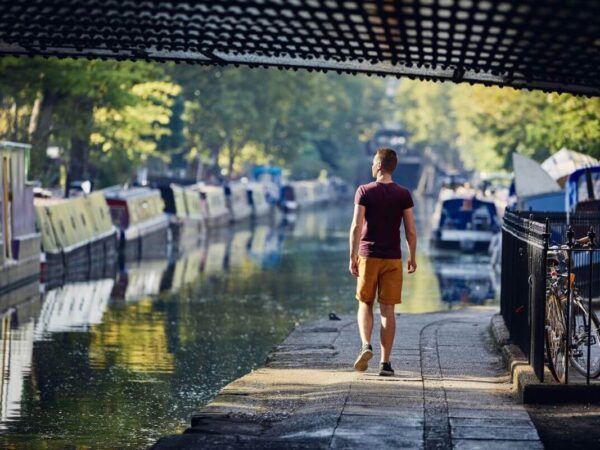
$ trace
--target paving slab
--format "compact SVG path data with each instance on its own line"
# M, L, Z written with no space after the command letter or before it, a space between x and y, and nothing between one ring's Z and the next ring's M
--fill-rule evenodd
M298 326L282 344L275 346L264 367L230 383L208 404L195 413L185 434L163 438L154 445L155 449L190 448L240 448L244 449L295 448L318 449L323 448L478 449L492 450L499 449L542 448L537 432L522 404L518 402L500 356L491 345L487 326L496 310L476 307L451 312L398 316L398 331L391 361L397 373L392 377L381 377L377 374L379 349L375 344L375 356L366 373L352 371L352 364L360 345L355 318L343 316L341 321L317 320ZM374 336L378 335L378 321L375 325Z

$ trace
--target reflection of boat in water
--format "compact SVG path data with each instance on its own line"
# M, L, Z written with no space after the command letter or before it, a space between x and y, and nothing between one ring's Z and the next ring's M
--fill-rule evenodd
M282 244L284 237L283 230L266 226L258 226L254 228L251 242L249 248L249 256L254 262L262 268L274 268L281 262Z
M158 259L156 260L146 260L135 263L127 264L126 268L119 273L112 294L113 298L128 301L136 301L146 296L159 294L161 287L162 278L168 267L168 259Z
M236 269L242 267L246 260L252 236L251 230L245 229L240 230L236 230L229 239L224 262L224 270Z
M481 305L495 298L495 290L494 275L490 266L488 263L473 262L463 262L455 260L434 260L434 267L435 273L438 279L442 300L446 303L451 303L474 304Z
M186 285L196 280L200 274L202 260L205 250L203 247L198 247L183 254L171 265L163 278L161 286L161 291L167 289L173 292L177 291Z
M500 229L495 203L477 198L473 190L461 190L443 189L440 193L432 219L432 227L431 242L434 247L467 251L487 251L492 238Z
M30 373L33 354L34 331L35 325L32 317L21 317L19 310L13 308L6 312L0 317L1 321L0 328L1 333L0 342L2 356L0 360L0 400L1 414L0 429L6 429L6 423L12 419L20 416L25 377Z
M223 271L227 250L227 241L222 239L214 240L209 236L205 254L202 263L202 272L209 274L219 273Z
M114 285L114 279L103 279L91 281L71 283L49 291L45 294L45 298L39 318L36 325L35 336L37 341L47 338L50 333L74 331L86 331L91 325L100 324L104 313L108 305Z

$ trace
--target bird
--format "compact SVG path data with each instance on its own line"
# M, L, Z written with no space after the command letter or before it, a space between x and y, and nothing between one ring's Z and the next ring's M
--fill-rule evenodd
M329 315L329 320L342 320L341 318L337 316L334 312L330 312Z

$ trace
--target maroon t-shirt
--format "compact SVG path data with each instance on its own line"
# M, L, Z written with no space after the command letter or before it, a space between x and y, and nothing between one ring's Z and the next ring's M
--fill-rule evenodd
M410 192L405 188L395 183L372 182L368 184L359 186L355 195L355 204L365 206L365 221L362 231L359 252L359 256L393 259L401 259L400 236L400 228L404 210L414 206Z

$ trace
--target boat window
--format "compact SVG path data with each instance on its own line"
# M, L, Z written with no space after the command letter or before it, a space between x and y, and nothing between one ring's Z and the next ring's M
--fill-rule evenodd
M70 216L70 218L73 229L76 229L76 224L75 220L73 216Z
M84 227L87 226L85 218L83 214L81 214L81 219L84 226Z
M447 229L454 229L463 230L467 229L482 230L488 230L494 225L496 212L494 204L473 199L452 199L444 202L440 222L440 227Z
M59 223L62 234L65 235L66 233L66 231L62 220L59 220Z

